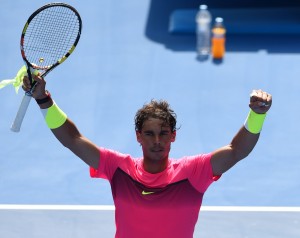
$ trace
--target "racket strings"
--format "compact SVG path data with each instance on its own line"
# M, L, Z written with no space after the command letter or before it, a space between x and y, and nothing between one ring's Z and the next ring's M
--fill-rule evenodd
M57 6L48 8L42 11L33 18L27 28L24 37L24 43L23 47L27 60L32 64L45 69L45 70L58 61L60 61L70 50L74 44L80 31L80 23L78 17L71 9L65 7Z

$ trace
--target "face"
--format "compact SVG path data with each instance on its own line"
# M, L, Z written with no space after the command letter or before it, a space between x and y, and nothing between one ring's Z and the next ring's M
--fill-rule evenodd
M168 160L168 158L171 146L171 143L175 141L176 132L172 132L170 126L166 125L163 125L163 121L155 118L151 118L145 121L141 131L140 132L136 132L137 140L141 145L143 150L144 160L153 161Z

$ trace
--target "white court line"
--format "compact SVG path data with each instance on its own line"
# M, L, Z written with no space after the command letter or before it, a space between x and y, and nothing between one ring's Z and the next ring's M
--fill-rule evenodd
M270 207L250 206L203 206L202 208L201 206L201 211L208 211L227 212L300 212L300 207Z
M63 210L86 211L114 211L115 209L114 205L28 205L8 204L0 204L0 210ZM300 207L270 207L248 206L202 206L200 211L205 211L228 212L300 212Z
M78 211L76 210L89 211L95 211L97 210L104 211L106 210L111 211L115 210L115 207L112 205L24 205L4 204L0 204L0 210L73 210Z

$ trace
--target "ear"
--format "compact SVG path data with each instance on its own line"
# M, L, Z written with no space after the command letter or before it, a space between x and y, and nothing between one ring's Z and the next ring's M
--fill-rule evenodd
M171 142L175 142L176 138L176 131L172 132Z
M138 131L136 131L136 136L137 142L141 143L141 133Z

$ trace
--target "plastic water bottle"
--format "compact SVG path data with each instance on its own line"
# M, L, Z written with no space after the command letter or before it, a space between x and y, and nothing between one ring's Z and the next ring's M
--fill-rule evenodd
M213 25L212 32L212 44L211 49L212 57L215 59L221 59L224 57L225 51L225 38L226 30L223 23L223 18L217 17L215 20L214 27Z
M200 5L199 10L196 16L196 20L197 26L196 30L197 42L197 52L198 56L203 57L207 57L210 53L211 33L211 24L212 18L210 13L207 9L207 5Z

